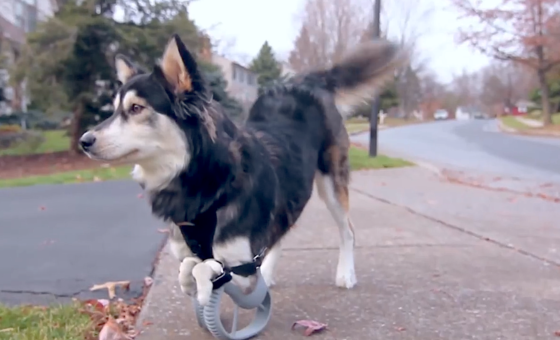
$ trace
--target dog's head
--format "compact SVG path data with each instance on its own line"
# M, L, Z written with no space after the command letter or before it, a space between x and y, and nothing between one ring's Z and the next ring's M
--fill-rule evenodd
M211 95L193 57L176 34L168 43L160 63L154 66L152 73L141 73L125 56L117 55L115 62L118 80L122 83L114 97L114 112L112 116L84 134L80 140L81 147L90 158L112 162L136 163L146 170L153 165L172 167L179 171L185 167L190 158L186 132L190 127L194 129L209 118L207 110L211 101Z

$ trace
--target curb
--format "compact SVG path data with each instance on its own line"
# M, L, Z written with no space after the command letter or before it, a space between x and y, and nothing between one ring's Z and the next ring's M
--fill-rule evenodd
M518 133L518 130L510 127L508 127L503 123L501 119L498 118L497 121L499 130L502 132L511 133Z

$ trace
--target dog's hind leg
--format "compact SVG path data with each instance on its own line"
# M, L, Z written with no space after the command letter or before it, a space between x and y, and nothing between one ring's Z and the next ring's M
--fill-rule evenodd
M268 287L272 287L275 284L274 279L274 275L276 266L281 256L282 251L281 246L281 241L278 241L267 253L265 257L261 266L261 273Z
M354 237L353 226L348 214L349 206L348 188L346 183L348 183L347 178L336 178L337 174L325 174L317 172L315 179L319 196L322 198L335 221L339 229L340 239L339 257L336 275L336 285L348 289L354 287L357 282L354 265L354 245L355 241Z

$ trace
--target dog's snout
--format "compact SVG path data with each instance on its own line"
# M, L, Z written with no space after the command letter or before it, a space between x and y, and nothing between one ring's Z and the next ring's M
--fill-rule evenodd
M80 139L80 144L83 150L86 151L93 146L96 140L95 136L90 132L86 132Z

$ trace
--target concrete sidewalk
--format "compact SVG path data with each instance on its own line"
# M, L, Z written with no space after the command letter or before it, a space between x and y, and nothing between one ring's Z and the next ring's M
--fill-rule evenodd
M256 339L284 340L305 338L300 332L290 330L293 322L300 319L309 319L327 323L330 330L313 336L317 339L357 340L376 339L452 340L475 339L555 339L554 333L560 329L560 268L553 262L560 262L560 256L554 250L560 239L559 221L558 205L534 198L519 197L513 204L511 194L471 188L443 182L426 170L416 167L354 173L351 195L351 212L357 235L356 264L358 287L348 291L336 288L334 280L338 250L338 231L329 213L315 195L310 202L297 227L284 243L284 253L279 265L276 280L277 284L272 290L274 312L268 329ZM190 299L182 294L177 284L178 263L165 248L138 326L143 330L138 340L213 339L197 326Z

